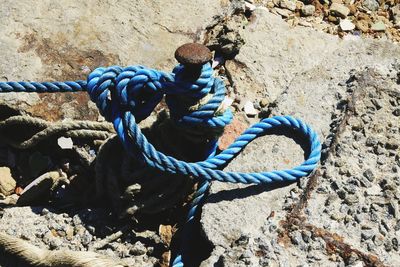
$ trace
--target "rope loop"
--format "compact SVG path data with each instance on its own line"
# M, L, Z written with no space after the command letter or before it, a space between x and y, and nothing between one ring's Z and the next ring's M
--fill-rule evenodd
M163 79L164 77L161 72L143 67L144 66L130 66L132 67L125 68L123 72L116 77L116 85L115 96L118 100L117 102L118 108L122 111L126 110L132 112L138 121L140 121L148 117L155 107L161 100L163 96Z
M115 78L122 72L122 68L118 66L114 66L106 68L101 67L96 69L89 74L87 81L87 91L90 96L91 100L96 103L100 113L102 115L108 120L111 116L111 93L112 89L115 85Z
M226 149L219 154L201 162L191 163L179 160L158 151L153 146L142 133L133 116L128 112L121 114L114 114L113 120L114 126L127 151L139 151L146 164L161 171L173 174L179 174L196 178L200 181L217 181L233 183L254 184L266 184L285 181L295 181L300 178L309 175L317 166L320 159L321 151L321 145L317 135L314 130L299 119L288 116L276 116L271 118L267 118L249 128ZM241 152L250 142L259 137L264 135L270 130L276 128L281 128L302 134L309 144L310 152L305 161L300 165L292 169L255 173L249 173L227 172L221 170Z

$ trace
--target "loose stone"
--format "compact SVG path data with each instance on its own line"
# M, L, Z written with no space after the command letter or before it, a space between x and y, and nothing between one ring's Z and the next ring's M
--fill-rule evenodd
M371 11L377 11L379 7L379 3L375 0L365 0L362 2L362 6L368 10Z
M295 11L296 9L296 3L295 1L287 0L281 0L280 5L281 8L283 8L287 9L291 11Z
M301 14L304 16L310 16L314 14L315 10L315 6L313 5L304 5L301 10Z
M289 11L285 9L279 8L277 8L276 11L278 14L285 18L288 18L292 13Z
M57 142L60 148L63 149L72 149L73 147L73 142L71 138L61 137L59 138L58 138Z
M345 20L341 20L339 25L342 31L351 31L355 29L355 25L349 20L347 19L343 19Z
M268 106L269 102L270 101L266 98L264 98L260 100L259 104L261 108L263 108L267 106Z
M368 21L364 20L360 20L356 22L356 28L364 33L368 32L369 28L369 26Z
M332 15L337 16L342 18L346 18L348 15L350 11L350 9L344 5L342 4L337 3L333 3L330 8L330 11Z
M386 30L386 25L381 21L379 21L377 22L373 24L372 23L371 30L377 32L382 32Z
M256 116L258 112L254 107L253 103L251 101L247 101L244 105L244 111L247 116Z
M0 167L0 193L6 196L7 196L13 193L16 186L16 182L12 176L11 173L10 169L7 167Z

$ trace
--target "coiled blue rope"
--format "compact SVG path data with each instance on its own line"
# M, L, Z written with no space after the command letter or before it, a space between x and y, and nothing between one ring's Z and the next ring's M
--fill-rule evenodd
M278 116L264 119L250 127L225 150L216 155L217 140L210 138L209 147L205 149L208 157L203 161L192 163L176 159L157 151L142 133L138 125L140 121L147 118L164 96L170 111L171 118L178 124L184 127L200 127L211 130L225 127L232 119L232 112L228 109L222 112L217 111L225 97L225 85L221 80L212 76L213 71L210 64L206 63L202 67L198 77L187 78L185 66L179 65L170 73L163 72L139 66L98 68L89 74L87 81L49 82L40 83L34 82L0 82L0 92L73 92L86 90L102 115L113 124L118 135L128 153L142 161L148 166L172 174L180 174L193 177L199 181L199 185L189 209L185 232L189 231L197 210L202 201L211 181L215 180L225 182L251 184L263 184L286 181L294 181L309 174L316 168L320 158L321 146L316 133L307 125L300 120L289 116ZM226 172L221 170L233 159L252 141L273 128L279 128L300 133L308 142L310 147L310 152L306 160L300 165L292 169L255 173ZM191 110L187 107L196 103L208 94L213 94L207 102L199 106L197 110ZM171 265L177 267L183 266L182 248ZM182 103L182 96L186 99L188 103Z

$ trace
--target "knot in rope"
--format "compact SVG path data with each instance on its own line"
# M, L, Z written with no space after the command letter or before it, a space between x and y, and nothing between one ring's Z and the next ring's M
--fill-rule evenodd
M87 85L87 90L93 102L95 102L101 114L109 121L111 117L111 112L116 109L120 111L130 111L140 121L148 116L154 108L161 100L163 94L161 90L163 87L161 83L162 74L156 70L148 69L142 66L132 66L124 68L115 66L107 68L97 68L88 76Z
M226 110L217 115L217 111L225 97L225 85L221 80L213 77L211 65L208 63L203 65L197 70L189 70L183 65L179 65L175 67L172 73L168 73L146 68L142 66L131 66L124 68L118 66L114 66L107 68L98 68L89 74L87 82L87 90L93 102L95 102L101 114L109 121L112 116L111 112L119 112L130 111L135 117L137 123L148 117L161 100L166 94L166 102L170 110L171 118L180 124L191 125L214 128L222 128L229 124L233 117L230 110ZM190 110L190 107L196 104L204 97L209 94L213 95L207 102L200 105L194 110Z

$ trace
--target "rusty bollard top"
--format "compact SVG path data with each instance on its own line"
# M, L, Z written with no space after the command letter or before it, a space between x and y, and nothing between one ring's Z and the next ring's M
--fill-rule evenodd
M184 65L202 65L206 63L212 59L212 55L210 50L204 45L196 43L186 43L178 48L175 52L175 57L178 62Z

